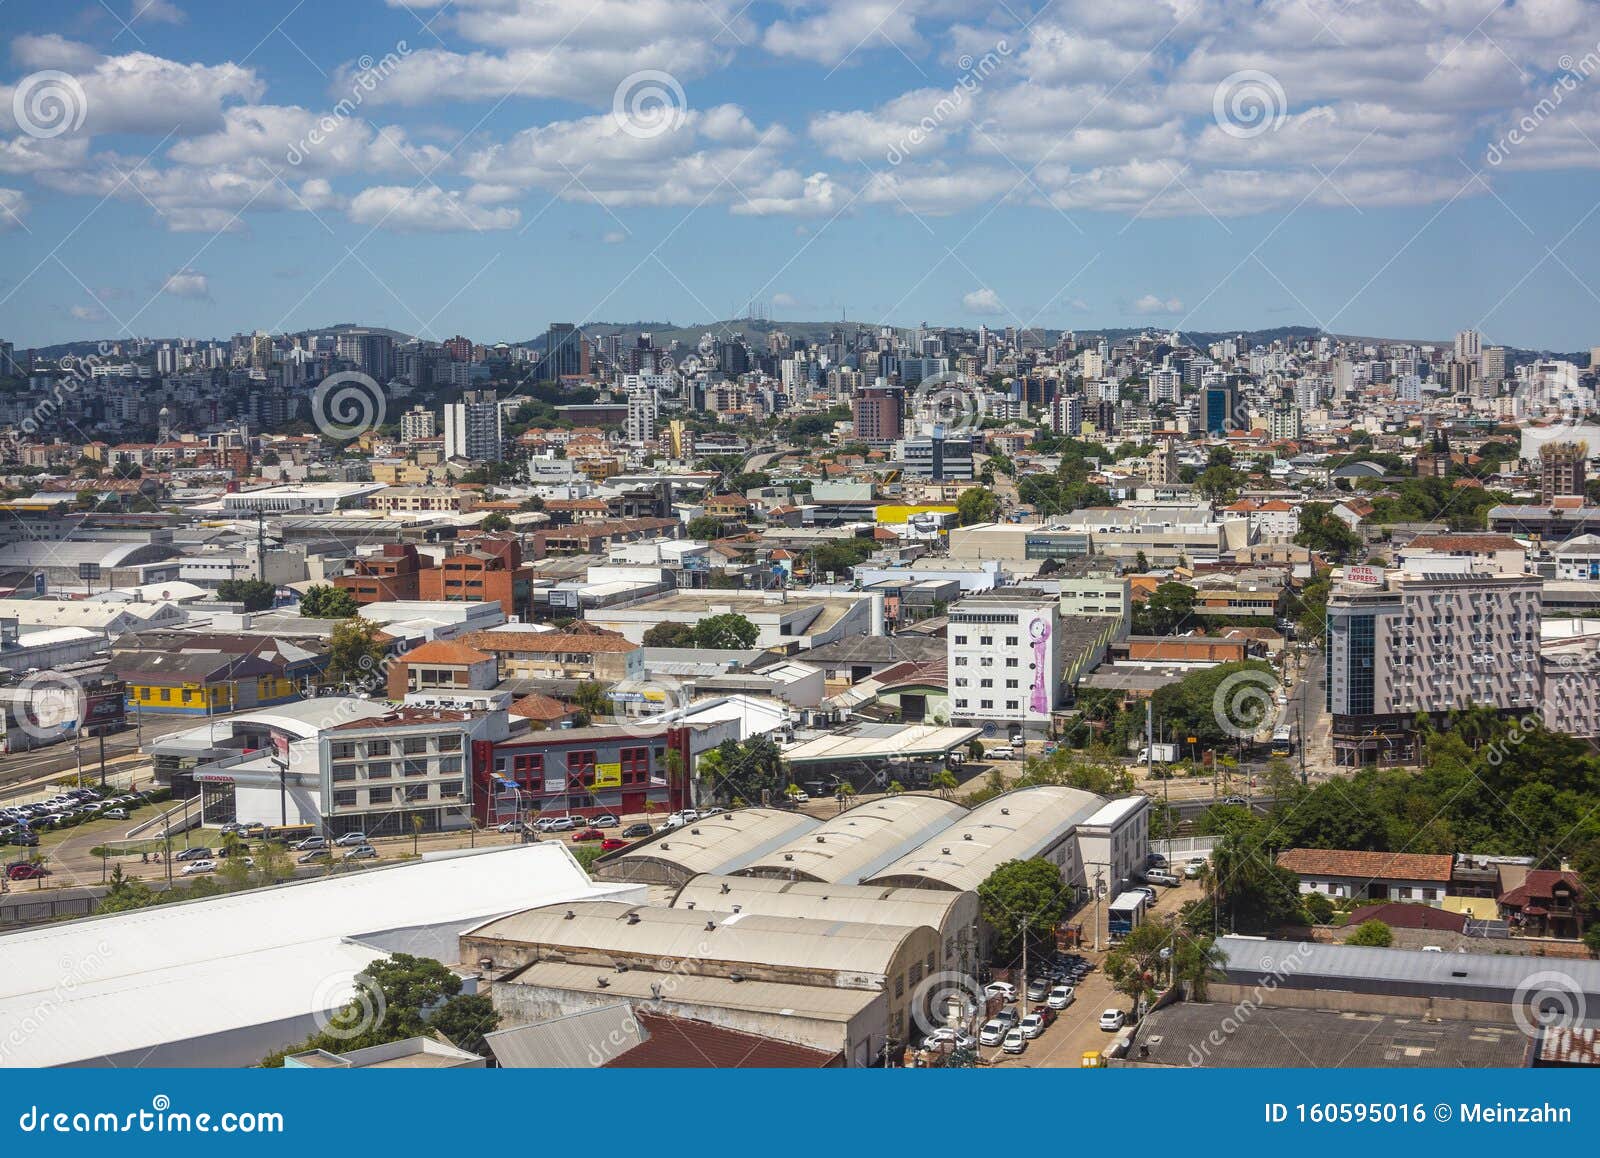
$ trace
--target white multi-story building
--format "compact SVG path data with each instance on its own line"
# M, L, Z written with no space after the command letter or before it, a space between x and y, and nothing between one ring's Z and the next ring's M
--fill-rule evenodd
M1059 600L1029 592L1000 590L963 599L950 608L947 645L952 720L1038 730L1046 726L1059 702L1063 649Z
M408 444L431 439L437 436L437 421L434 413L418 405L401 415L401 440Z
M461 459L474 462L500 461L503 454L502 413L495 391L467 391L459 402L447 404L444 409L444 451L446 459Z

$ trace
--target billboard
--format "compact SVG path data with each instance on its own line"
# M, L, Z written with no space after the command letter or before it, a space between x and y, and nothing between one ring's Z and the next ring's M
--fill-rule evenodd
M621 774L621 763L600 763L595 766L593 788L620 788L622 783Z

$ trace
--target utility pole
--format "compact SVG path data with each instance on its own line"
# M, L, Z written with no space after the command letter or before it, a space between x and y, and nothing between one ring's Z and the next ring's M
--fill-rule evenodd
M265 580L264 570L265 552L264 529L264 507L258 504L256 508L257 525L257 540L258 556L257 579L261 581Z

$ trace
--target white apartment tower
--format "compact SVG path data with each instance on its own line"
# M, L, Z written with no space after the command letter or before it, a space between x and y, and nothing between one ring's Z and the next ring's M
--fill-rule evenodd
M460 402L447 404L444 409L444 454L447 459L461 459L474 462L501 461L503 453L503 435L501 411L496 391L466 391Z

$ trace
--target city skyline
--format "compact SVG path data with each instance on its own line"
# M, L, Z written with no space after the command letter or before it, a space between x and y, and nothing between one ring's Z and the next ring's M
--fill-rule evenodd
M461 332L521 341L550 317L649 317L670 301L705 319L736 313L724 303L767 302L775 320L843 317L865 324L1223 331L1293 323L1345 334L1447 334L1473 327L1493 343L1535 350L1587 350L1599 296L1580 254L1593 251L1600 212L1580 178L1600 163L1600 17L1576 0L1521 5L1304 2L1266 6L1192 0L1108 13L1076 0L973 19L935 0L847 7L662 0L630 5L464 0L441 6L342 0L311 10L197 12L166 0L92 5L78 12L13 0L0 75L0 217L11 262L0 280L0 331L20 346L113 336L300 330L351 317L436 340Z

